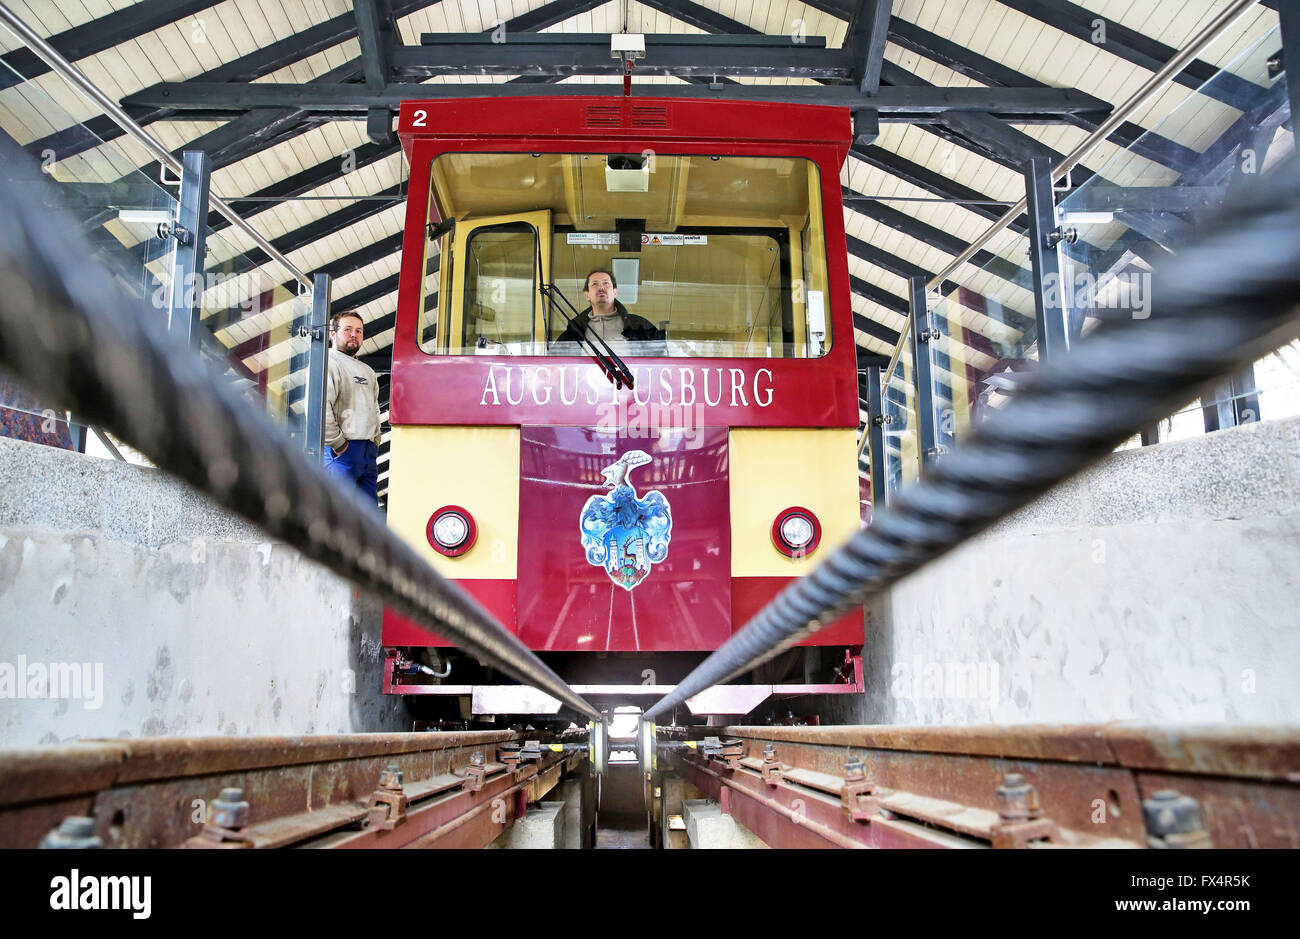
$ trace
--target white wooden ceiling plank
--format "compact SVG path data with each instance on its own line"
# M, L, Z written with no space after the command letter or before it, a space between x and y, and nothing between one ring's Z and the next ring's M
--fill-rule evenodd
M83 3L74 1L64 4L34 3L22 2L15 11L30 27L40 32L43 37L48 38L61 32L92 20L95 16Z
M156 30L117 49L129 48L128 59L133 65L141 88L160 82L180 82L205 71L205 64L193 44L169 40L167 30ZM219 64L220 52L214 47L204 51L210 52L211 68Z
M226 0L175 25L184 31L192 43L214 45L220 43L222 48L230 57L226 62L250 53L281 36L268 34L266 18L255 5L248 4L246 0Z

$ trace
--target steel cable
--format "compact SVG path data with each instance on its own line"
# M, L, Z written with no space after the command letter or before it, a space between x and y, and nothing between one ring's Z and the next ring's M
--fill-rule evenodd
M50 209L54 188L34 169L28 156L6 142L0 149L7 176L0 191L0 366L82 419L105 428L229 510L359 586L368 589L401 612L501 670L599 721L601 715L464 591L442 577L388 529L382 516L357 493L346 492L322 467L310 460L266 414L248 404L195 354L168 334L162 316L122 292L107 272L93 260L89 243L68 216Z
M1225 375L1272 351L1300 333L1295 307L1300 300L1300 166L1293 157L1262 180L1235 193L1233 204L1199 226L1192 242L1155 272L1150 320L1105 323L1072 351L1034 373L1007 406L978 426L968 439L928 469L864 530L856 534L811 572L790 585L644 715L649 720L714 685L747 672L804 639L1107 454L1141 428L1167 416Z

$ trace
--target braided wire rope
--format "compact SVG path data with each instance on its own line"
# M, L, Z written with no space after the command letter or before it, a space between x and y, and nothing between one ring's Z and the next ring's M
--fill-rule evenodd
M349 492L301 451L267 414L247 403L202 360L168 333L160 314L122 292L105 269L92 261L91 245L68 216L49 207L58 197L27 156L6 140L0 150L7 177L0 186L0 367L88 422L103 427L221 505L357 585L490 664L598 721L602 716L457 585L442 577L388 529L381 514L356 492Z
M1254 361L1300 334L1296 305L1300 300L1300 164L1292 157L1264 178L1236 192L1233 203L1198 227L1192 241L1154 272L1150 320L1107 321L1073 349L1035 372L1009 404L976 428L968 439L933 465L878 516L808 574L786 588L643 716L649 720L716 684L732 679L781 653L1099 459L1143 427L1177 410L1221 377Z

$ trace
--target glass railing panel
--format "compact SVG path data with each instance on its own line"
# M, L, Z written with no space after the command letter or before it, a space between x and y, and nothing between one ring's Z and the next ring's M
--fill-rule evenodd
M1062 242L1059 299L1064 306L1071 342L1109 319L1142 320L1150 315L1153 302L1153 268L1180 249L1202 221L1294 149L1294 138L1286 128L1289 111L1286 81L1269 66L1282 42L1277 27L1244 45L1223 69L1150 128L1147 136L1096 169L1098 173L1070 192L1057 206L1061 226L1076 239ZM1253 389L1231 394L1243 422L1300 413L1296 390L1298 361L1294 344L1254 364ZM1175 440L1205 432L1203 406L1214 407L1215 400L1196 401L1159 423L1158 440ZM1257 106L1243 112L1223 104L1214 93L1215 86L1230 82L1240 89L1242 78L1259 87ZM1158 138L1198 142L1185 153L1182 165L1172 169L1142 155Z
M54 185L48 199L73 216L91 243L92 259L104 265L126 292L144 304L160 330L167 330L172 300L176 242L165 231L177 219L176 180L161 184L136 168L148 154L133 138L122 136L106 141L92 132L75 116L95 109L68 86L31 81L10 68L15 84L3 90L2 129L28 150ZM200 307L199 353L233 382L248 399L264 407L291 436L301 440L304 432L305 392L309 339L299 331L309 320L312 299L292 273L254 247L253 238L235 226L207 232L203 271L176 289L196 294ZM48 408L9 385L0 385L0 406L5 406L15 433L28 433L25 417L49 424ZM84 435L88 452L141 461L117 441L94 432ZM74 414L73 425L57 439L77 438ZM65 90L67 107L50 97ZM55 415L67 428L67 413Z
M202 355L249 399L264 407L289 435L301 442L305 419L307 369L310 340L302 331L309 323L312 301L310 292L300 293L300 284L280 263L265 258L246 236L230 229L207 233L200 321L202 327L200 347Z
M887 493L891 496L917 479L920 467L920 443L917 416L914 361L911 340L905 337L894 360L882 381L882 403L885 420L884 432Z
M54 204L75 219L91 244L94 259L103 264L129 293L147 301L166 323L173 242L159 234L159 224L174 221L177 205L174 192L137 169L138 146L124 146L126 138L105 142L81 124L35 82L28 82L7 64L0 65L19 84L1 91L4 98L0 128L25 148L54 186ZM75 154L62 158L63 139L74 132L84 139Z
M1294 341L1255 363L1253 376L1256 385L1259 410L1256 419L1273 419L1300 416L1300 341Z
M1008 402L1020 376L1037 365L1038 353L1032 279L1027 260L1028 239L1008 230L993 241L997 248L980 268L967 264L956 272L948 288L930 308L930 322L940 335L931 342L939 444L949 449L990 413Z
M1 91L0 129L27 150L33 166L38 167L49 184L34 190L49 208L70 217L90 243L90 261L107 268L122 291L142 305L161 331L167 329L174 241L160 234L159 225L173 223L178 206L173 192L135 168L137 155L123 148L120 141L102 141L77 120L37 82L29 82L5 62L0 67L15 84ZM0 376L0 435L137 463L148 462L139 454L99 429L85 427L72 415L20 385L10 376ZM61 159L62 142L72 135L80 136L79 153ZM79 256L68 261L79 265L88 259Z

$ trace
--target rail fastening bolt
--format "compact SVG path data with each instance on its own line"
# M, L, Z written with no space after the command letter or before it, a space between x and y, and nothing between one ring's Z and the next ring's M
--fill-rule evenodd
M1038 800L1036 788L1026 782L1021 773L1005 773L1001 784L996 791L996 800L999 817L1002 821L1010 823L1027 820L1038 816Z
M242 789L232 787L223 789L218 798L210 806L209 823L218 827L233 830L240 830L247 824L250 806L244 799Z
M94 818L83 816L70 816L63 819L57 828L46 835L38 847L44 849L95 849L103 847L102 839L94 835Z
M1143 801L1143 814L1149 834L1160 837L1178 834L1189 834L1203 829L1203 822L1199 803L1193 798L1181 795L1178 791L1170 789L1156 791L1149 799Z

